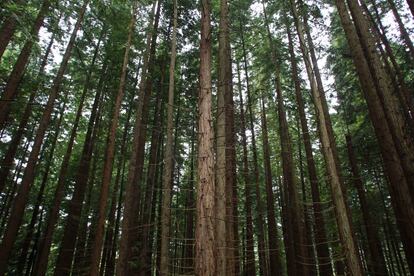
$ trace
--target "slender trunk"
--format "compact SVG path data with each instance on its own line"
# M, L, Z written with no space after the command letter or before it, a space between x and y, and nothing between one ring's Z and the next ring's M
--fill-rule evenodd
M29 37L22 49L9 77L0 101L0 129L2 129L5 125L7 118L11 106L10 102L16 98L18 90L17 89L20 82L25 71L25 68L30 56L32 48L34 44L38 39L38 33L40 28L43 24L44 18L47 14L49 10L50 4L51 4L49 0L44 0L36 18Z
M268 232L268 239L269 261L269 275L282 275L282 268L281 264L279 244L278 239L278 232L276 222L276 216L273 190L272 179L271 165L270 160L270 148L268 138L268 134L264 95L262 95L262 116L261 114L262 128L263 152L264 167L265 173L266 194L267 210Z
M127 70L129 58L129 54L132 42L132 39L135 28L134 27L137 15L136 4L133 5L132 12L132 17L128 29L129 31L123 63L120 81L119 88L116 98L110 125L107 142L104 165L102 174L103 174L101 187L98 206L98 212L97 223L95 231L95 237L93 243L91 258L90 275L95 276L99 275L99 267L103 242L105 226L106 210L112 173L113 162L115 154L116 130L118 126L119 116L126 83Z
M153 211L156 200L155 193L156 195L156 187L158 183L159 165L160 159L162 158L159 154L161 146L160 142L164 120L163 121L164 104L162 97L164 90L165 66L167 60L163 59L160 66L161 73L155 106L153 122L153 127L151 137L151 144L149 161L147 173L147 182L145 194L141 225L144 225L142 231L142 237L141 239L143 243L142 251L142 255L145 260L142 271L146 273L151 270L152 242L151 234L152 234L154 216Z
M354 152L353 147L351 136L347 133L346 137L348 156L353 178L353 183L357 191L361 208L362 213L364 220L364 224L369 246L370 260L368 261L370 270L375 275L388 275L382 248L378 233L375 228L375 224L370 213L362 181Z
M216 275L225 275L228 270L230 272L231 268L227 267L227 249L230 248L227 238L227 234L230 230L228 226L226 213L228 204L226 185L226 117L225 94L230 81L227 74L227 59L229 59L227 49L228 30L226 29L227 25L227 3L220 2L219 42L218 71L217 104L216 127L216 153L215 176L215 215L216 219L215 223L216 261Z
M219 84L219 88L223 89L224 96L225 148L225 179L226 209L226 243L227 248L226 259L226 273L230 275L240 275L239 252L238 223L237 200L236 156L235 147L235 132L234 111L232 73L232 58L230 40L230 32L229 5L228 0L220 0L220 18L219 53Z
M246 132L246 126L244 108L241 84L240 70L239 63L237 63L238 82L240 103L240 128L242 140L243 154L243 175L245 194L246 225L246 250L245 258L244 271L246 276L252 276L256 275L255 257L254 248L253 226L252 215L252 204L251 179L249 170L248 155L247 143Z
M54 80L44 112L43 112L29 158L21 184L20 191L16 197L12 212L8 224L7 229L0 247L0 275L4 274L7 267L7 263L14 243L16 239L18 231L20 227L31 186L33 182L35 174L35 170L38 159L39 152L45 135L46 130L49 124L55 101L58 96L61 84L76 39L77 33L81 25L84 13L85 13L88 2L88 0L86 0L78 14L76 23L68 44L60 66L57 74Z
M262 201L260 197L259 181L259 169L258 162L256 141L254 129L254 115L252 109L253 104L250 93L250 84L248 71L247 54L244 37L242 22L240 21L243 56L244 70L246 82L246 89L248 101L247 102L247 106L249 114L249 129L251 133L252 137L252 144L254 176L256 197L257 217L257 221L258 243L259 261L260 275L267 275L267 258L265 252L264 232L263 225L264 225L263 218L263 210Z
M111 204L108 221L108 225L106 234L105 239L104 248L102 256L102 261L100 269L100 275L104 275L104 272L107 273L110 266L112 252L116 250L116 240L114 240L115 232L116 216L117 206L121 203L117 200L121 199L123 177L126 151L127 147L127 141L133 107L133 100L130 100L130 103L128 107L127 116L123 130L122 140L120 149L120 153L118 157L118 166L116 174L115 184L112 193Z
M154 1L151 13L151 19L149 27L153 25L152 32L148 31L147 36L147 40L140 85L139 86L140 100L137 107L135 120L131 154L126 185L126 189L124 207L124 213L122 223L122 234L120 242L120 248L119 259L117 263L117 275L122 276L132 274L132 270L140 270L142 266L131 267L131 262L132 258L139 258L140 254L137 249L141 247L138 244L140 236L138 231L139 227L139 216L135 215L141 204L141 189L143 177L146 135L148 116L149 102L152 91L152 77L155 57L156 43L161 6L162 5L158 5L154 21L152 20L155 10L156 1Z
M195 206L194 197L194 155L196 154L195 149L195 120L193 120L191 141L190 162L190 170L188 182L188 189L186 197L186 228L184 238L185 238L184 249L184 253L183 274L187 275L191 274L194 270L193 265L194 267L194 249L193 251L194 243L194 210Z
M312 38L307 35L307 41L309 45L309 49L307 48L305 40L305 32L303 26L299 20L295 20L296 29L299 37L300 45L308 76L311 86L312 93L316 110L318 127L324 157L327 168L327 172L329 177L335 212L337 222L341 241L344 248L348 268L353 275L362 275L363 271L356 243L353 234L352 225L346 200L346 195L344 191L337 149L327 103L317 63L316 55L314 50ZM291 0L291 8L296 18L298 18L298 14L296 6L296 1Z
M201 29L200 52L200 80L199 103L198 152L198 171L197 190L196 209L197 215L195 239L195 274L202 276L210 276L215 275L216 270L215 227L215 198L214 163L213 146L212 141L214 136L212 127L211 108L212 103L211 96L212 89L211 76L211 24L210 20L211 4L211 0L201 0Z
M169 275L169 247L171 228L170 230L171 222L171 190L172 188L171 183L173 176L172 174L173 170L173 118L174 96L174 81L177 41L177 0L174 0L173 25L173 29L171 43L171 55L169 73L168 107L167 110L167 137L164 158L165 162L163 184L163 188L161 217L162 221L161 226L161 253L160 274L163 276Z
M325 223L321 201L320 193L315 161L313 155L311 138L310 137L310 133L306 118L305 109L299 78L298 79L299 74L290 28L291 27L287 27L287 30L289 42L289 47L292 76L295 87L295 97L297 105L300 121L302 132L302 136L305 150L309 179L311 186L311 192L313 204L315 241L318 261L318 265L321 276L327 276L333 274L330 258Z

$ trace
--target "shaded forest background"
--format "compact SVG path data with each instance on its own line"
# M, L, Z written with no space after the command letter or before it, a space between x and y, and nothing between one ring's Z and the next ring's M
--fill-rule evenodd
M0 275L322 275L414 275L414 44L414 0L212 0L134 0L128 1L110 0L4 0L0 5Z

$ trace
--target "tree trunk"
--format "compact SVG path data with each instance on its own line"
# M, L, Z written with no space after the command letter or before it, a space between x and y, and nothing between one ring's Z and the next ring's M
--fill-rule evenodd
M38 39L38 35L40 28L43 24L44 18L47 14L50 6L50 0L44 0L36 18L29 37L21 51L19 55L11 73L9 77L5 88L2 94L0 102L0 129L4 128L8 115L10 111L11 103L17 96L17 89L20 82L25 71L25 68L30 56L32 48L34 44Z
M117 276L125 276L133 273L130 269L134 269L131 262L132 258L139 258L140 254L137 249L139 248L138 242L141 237L138 232L139 226L139 217L135 215L141 203L141 189L143 177L145 144L146 138L149 104L150 97L152 92L152 80L151 76L153 72L157 36L161 5L158 5L154 21L152 20L155 10L156 1L154 1L151 13L151 20L149 24L153 26L152 31L148 31L141 80L139 87L140 99L136 111L131 155L129 163L128 175L126 185L124 207L124 211L122 223L122 234L120 242L120 247L119 258L117 264ZM135 266L139 270L143 266Z
M305 150L309 179L311 186L311 192L313 204L315 241L318 261L318 265L321 276L328 276L333 274L330 258L326 231L325 220L324 220L319 187L319 181L317 176L317 172L312 150L310 134L306 118L304 102L298 77L299 75L290 28L288 25L287 30L289 42L289 47L292 76L295 87L295 97L301 125L303 142Z
M299 39L301 49L311 87L314 103L316 109L318 128L324 157L330 182L331 189L337 222L341 241L344 248L348 268L353 275L362 275L363 271L356 243L354 239L350 217L346 200L346 195L343 188L343 183L335 140L330 117L321 78L317 64L316 56L313 45L312 38L308 35L307 40L309 44L309 49L307 48L305 40L305 32L303 26L298 19L295 23ZM295 0L291 0L291 8L294 14L298 17Z
M98 205L98 214L91 256L90 276L98 276L99 272L99 267L103 242L105 227L106 210L111 179L112 177L113 162L115 154L116 130L117 130L122 101L125 89L128 63L129 59L129 54L132 42L133 34L134 34L137 9L135 1L132 10L132 15L130 23L128 27L128 35L126 49L124 55L123 63L118 92L116 96L112 117L110 123L110 128L108 134L104 165L102 175L102 181Z
M161 253L160 274L163 276L169 276L169 266L170 262L169 253L169 248L171 228L171 193L172 188L171 184L173 177L172 173L173 171L173 136L174 90L175 69L177 46L177 0L174 0L173 23L173 29L171 41L171 53L169 73L168 105L167 112L167 136L164 159L165 160L163 184L161 219Z
M262 201L260 197L259 181L259 171L258 162L256 141L254 129L254 115L252 109L253 104L250 93L250 84L248 71L247 54L244 37L242 22L240 21L243 56L244 70L246 82L246 91L248 100L247 102L247 106L249 113L250 130L252 137L251 139L253 156L254 176L256 197L257 219L258 243L259 261L260 275L267 275L267 258L265 252L264 232L263 225L264 225L263 218L263 210Z
M76 23L68 44L60 66L57 74L54 80L44 112L43 112L29 158L21 184L20 191L16 197L12 212L8 224L7 229L0 247L0 275L4 275L13 245L16 239L19 228L21 224L30 189L34 179L36 165L38 161L38 156L46 130L49 124L55 101L59 93L61 83L76 39L77 32L81 25L84 13L85 13L88 2L88 0L86 0L78 14Z
M254 246L253 228L252 211L252 206L251 179L249 171L248 154L247 146L246 129L245 117L243 99L241 85L240 68L238 62L237 64L238 82L240 105L240 123L241 139L243 150L243 175L245 194L246 225L246 252L245 256L244 272L246 276L255 276L256 272Z
M210 20L211 4L210 0L201 0L201 29L200 52L200 80L199 103L198 152L198 173L197 190L196 209L197 215L195 239L195 274L201 276L210 276L215 275L216 271L215 238L215 199L214 162L213 147L212 140L214 136L212 127L211 108L212 103L211 96L212 89L211 76L211 24Z
M266 194L267 210L268 232L269 267L269 275L282 275L282 268L281 264L279 244L278 239L278 232L276 222L276 218L274 198L272 180L272 176L270 158L270 148L268 138L268 134L266 114L264 99L264 97L262 94L262 116L261 114L262 128L263 151L263 155L265 174Z

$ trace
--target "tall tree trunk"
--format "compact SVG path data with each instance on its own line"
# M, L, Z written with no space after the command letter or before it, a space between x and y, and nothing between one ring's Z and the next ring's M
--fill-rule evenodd
M312 39L309 35L306 40L309 44L309 49L307 48L305 40L305 31L301 22L297 19L295 23L300 42L300 46L311 86L312 93L316 110L319 134L322 146L322 150L327 168L335 210L335 214L338 226L341 241L344 248L348 268L352 275L362 275L363 271L356 243L355 242L352 229L352 223L350 217L346 200L346 195L343 188L343 182L340 169L338 154L327 103L317 63L317 60L313 45ZM296 1L290 0L291 4L291 8L296 18L298 18L298 14L296 6Z
M270 158L270 148L268 138L268 134L266 114L264 97L262 94L262 113L261 117L262 125L263 155L265 175L266 193L267 210L268 232L268 239L269 261L269 275L282 275L282 268L281 264L279 244L278 239L278 232L276 222L276 218L274 198L272 180L272 176Z
M369 113L379 144L382 156L386 169L385 171L388 177L391 197L392 202L403 243L405 252L408 257L414 255L414 241L412 233L414 233L414 203L410 195L409 180L405 175L403 165L397 149L397 141L394 141L394 137L390 129L389 122L385 114L386 112L377 91L367 62L356 31L353 26L344 2L340 1L336 1L336 6L353 56L354 62L368 107ZM414 272L414 262L408 259L409 265Z
M151 236L154 228L153 223L155 214L153 214L154 207L156 204L156 187L158 183L159 168L159 164L162 157L159 155L161 146L160 143L164 120L163 121L164 105L165 105L163 99L161 98L164 92L164 84L166 61L163 57L160 67L161 73L158 90L156 98L151 139L150 155L148 163L146 187L144 202L144 206L142 212L142 218L141 225L143 225L142 234L143 247L142 248L142 255L145 260L142 270L146 273L151 270L152 244L152 240Z
M292 144L289 132L283 100L280 78L281 77L280 73L279 54L275 48L269 26L268 18L264 2L262 2L265 21L269 43L271 46L272 59L275 67L275 84L277 101L281 150L284 188L287 190L288 197L284 198L287 204L289 216L291 217L293 230L296 236L292 236L295 248L296 272L302 275L309 275L309 270L306 264L308 258L307 254L305 228L303 215L303 211L300 205L294 166L293 161L292 148Z
M330 258L326 230L325 221L323 215L323 209L321 204L321 200L319 186L319 182L314 158L311 143L310 133L306 118L305 109L299 78L298 79L299 73L290 29L288 25L287 30L289 42L289 48L292 76L295 87L295 97L301 125L303 142L305 150L309 179L311 186L311 192L313 204L315 241L318 261L318 265L321 276L327 276L333 274Z
M115 104L113 108L113 112L110 123L110 128L108 134L104 165L102 175L102 181L98 205L98 212L97 223L95 231L95 237L93 243L91 258L90 275L95 276L99 275L99 267L103 242L105 227L106 210L111 179L112 177L113 162L115 154L116 131L118 126L119 116L121 109L121 105L125 89L128 63L129 59L129 54L132 42L132 38L134 33L137 10L136 2L134 2L132 9L132 15L130 23L128 27L128 37L124 57L120 81L118 92L115 100Z
M135 120L131 154L125 191L124 213L122 223L122 234L120 242L120 249L119 258L117 264L117 275L122 276L132 274L132 258L139 258L140 252L136 249L140 247L138 243L140 236L137 230L139 227L139 216L135 215L141 203L141 189L143 177L145 144L146 138L149 102L152 91L152 78L155 56L156 44L161 5L158 5L154 20L152 19L155 12L156 4L154 0L150 18L149 26L153 26L152 31L148 31L140 84L139 86L140 100L137 107ZM139 270L143 266L135 266Z
M229 5L228 0L220 0L219 45L219 89L222 89L224 94L225 150L225 168L226 214L226 247L227 245L226 262L227 274L232 275L240 275L239 253L238 222L236 165L235 138L234 105L233 99L232 66L232 58L230 40L230 32Z
M108 274L111 264L111 257L114 251L116 252L116 247L117 240L114 240L115 233L115 229L117 217L117 206L122 203L119 201L122 199L123 183L123 178L126 158L125 158L127 147L127 141L131 120L133 108L133 96L131 96L130 103L128 107L127 115L123 129L123 131L120 149L120 153L118 156L118 165L116 175L114 188L112 194L110 211L108 217L108 226L106 232L105 238L104 249L102 255L102 261L100 269L100 275Z
M169 248L171 228L171 193L172 188L171 184L173 177L173 121L174 95L175 71L177 40L177 0L174 0L173 5L173 29L171 41L171 52L169 74L168 104L167 111L167 136L164 159L165 161L162 195L161 224L161 253L160 274L163 276L169 276L169 266L170 262L169 253Z
M211 24L210 20L211 4L211 0L201 0L201 29L200 52L200 80L199 103L198 152L198 171L197 190L196 209L197 215L195 239L195 274L201 276L210 276L215 275L216 271L215 226L215 199L214 160L212 140L214 136L212 127L211 108L212 103L211 96L212 89L211 76Z
M183 270L183 274L187 275L194 272L194 249L193 251L194 243L194 210L195 206L194 197L194 157L196 153L195 150L195 120L193 120L192 129L191 143L190 160L190 170L188 182L188 189L186 197L186 228L184 238L185 238L184 249L184 255ZM193 116L195 118L195 111Z
M227 267L227 249L229 246L229 242L227 239L227 234L230 230L228 226L226 213L228 204L227 199L226 192L226 117L225 94L228 87L227 83L230 81L227 77L227 66L228 53L226 49L228 36L226 15L227 17L227 3L221 3L224 1L220 1L219 41L218 72L217 103L216 128L216 144L215 184L215 215L216 219L215 223L216 263L216 275L224 275L232 269Z
M245 116L244 109L240 71L239 63L237 63L238 85L239 90L240 108L240 126L241 136L243 151L243 175L245 194L246 225L246 252L245 256L244 272L246 276L252 276L256 275L255 257L254 250L253 224L252 215L252 206L251 179L249 171L248 154L247 145Z
M38 35L40 28L43 24L44 18L47 14L51 3L49 0L44 0L36 18L30 34L31 37L27 40L20 53L9 77L5 88L2 94L0 102L0 129L2 129L5 125L7 118L11 106L10 101L12 101L16 98L17 94L17 89L20 82L25 71L25 68L30 56L32 48L34 44L38 39Z
M34 179L36 166L40 149L45 135L46 130L49 124L55 101L58 96L61 84L76 39L77 33L81 25L84 13L88 4L88 0L86 0L78 14L76 23L68 44L60 66L52 86L46 106L39 124L34 142L24 174L18 195L16 197L12 212L8 223L7 230L3 238L2 244L0 246L0 275L4 275L9 257L19 229L21 224L30 189Z
M369 266L371 271L373 275L388 275L385 260L378 233L375 228L375 224L370 213L367 200L365 194L362 181L353 148L352 140L350 134L347 134L346 137L348 156L353 178L353 183L357 191L362 213L364 219L364 223L365 229L367 236L371 260L369 260Z
M261 275L267 275L267 258L265 252L264 232L263 225L264 225L263 218L263 210L262 201L260 197L259 180L259 169L258 162L256 141L254 129L254 116L252 108L253 104L250 93L250 84L248 71L247 54L242 23L241 21L240 21L243 56L244 70L246 82L247 103L247 107L249 112L249 129L251 133L252 137L252 144L254 176L256 197L257 219L258 241L258 245L259 259L260 267L259 265Z

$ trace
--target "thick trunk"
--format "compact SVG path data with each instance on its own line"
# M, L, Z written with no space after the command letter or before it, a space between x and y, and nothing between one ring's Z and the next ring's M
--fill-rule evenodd
M0 275L4 274L7 267L7 263L14 243L23 218L24 211L28 198L29 193L35 176L35 169L38 161L38 157L45 133L49 124L55 101L57 98L59 93L60 87L76 39L77 33L81 25L84 13L85 13L88 2L88 0L86 0L83 5L77 17L78 18L68 44L60 66L52 86L46 106L39 124L34 142L20 187L18 195L16 196L12 212L8 223L7 230L3 238L3 241L0 247Z
M29 38L23 47L9 77L5 88L2 94L0 102L0 129L3 129L7 120L7 117L10 111L11 103L17 96L17 89L20 82L25 71L25 68L30 56L32 48L35 43L38 39L38 33L40 29L43 24L44 18L47 14L51 3L49 0L44 0L39 12L36 18L30 34Z
M215 196L214 163L213 146L212 141L214 136L213 133L211 113L212 100L211 63L211 24L210 20L211 6L210 0L201 0L201 29L200 52L200 80L199 103L198 150L198 170L197 191L196 208L197 216L195 238L195 274L201 276L210 276L215 275L216 271L215 226Z
M165 163L164 170L162 201L161 220L162 218L161 229L161 253L160 274L163 276L169 276L169 246L171 230L171 193L172 188L171 184L173 179L173 139L174 93L175 69L177 41L177 0L174 0L173 25L173 29L171 41L171 53L169 73L168 105L167 112L167 135L164 159Z

